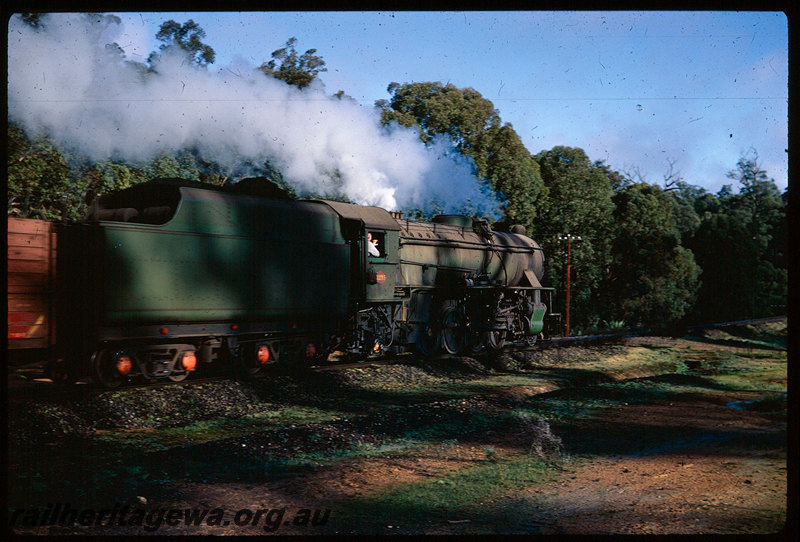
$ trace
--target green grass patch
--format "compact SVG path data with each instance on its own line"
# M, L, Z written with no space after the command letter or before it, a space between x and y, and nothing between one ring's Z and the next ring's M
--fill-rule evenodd
M721 387L730 391L743 390L786 391L786 372L774 371L761 371L757 372L746 372L735 374L712 376L708 377L715 382Z
M763 348L783 350L787 348L788 329L786 320L780 320L752 325L740 326L731 326L705 329L700 332L700 337L693 337L698 340L731 345L746 348Z
M484 377L464 382L449 383L431 388L434 393L439 394L444 398L456 398L467 397L480 394L494 393L500 389L518 386L542 386L557 380L555 373L546 371L533 371L528 373L518 374L509 374Z
M733 391L740 389L775 391L785 391L787 387L787 353L778 351L760 351L749 353L726 351L715 351L707 355L703 354L699 362L690 362L694 374L701 374L721 387Z
M94 440L130 447L140 448L144 451L159 451L192 444L197 444L251 434L282 427L337 420L351 416L351 413L300 406L281 407L275 410L244 415L236 418L221 418L198 421L184 426L163 428L156 431L151 430L135 431L105 431L94 436Z
M449 520L459 521L483 516L486 505L510 492L552 480L559 474L552 465L530 454L498 457L487 447L483 464L449 475L393 488L368 498L351 501L336 506L336 529L338 533L420 534L437 525L447 525Z
M585 360L579 359L567 365L589 370L601 371L608 373L622 373L633 370L645 372L681 372L687 368L681 358L681 349L676 347L655 345L645 346L623 346L612 346L608 351L598 357Z
M553 422L563 422L576 419L586 419L594 416L599 409L607 408L613 406L614 402L600 400L576 402L572 397L548 397L530 401L531 407L520 409L525 412L542 416Z

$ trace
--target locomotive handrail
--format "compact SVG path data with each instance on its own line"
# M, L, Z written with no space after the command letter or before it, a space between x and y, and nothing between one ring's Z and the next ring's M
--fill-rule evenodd
M435 268L440 269L457 270L455 271L471 272L475 270L469 268L436 264L432 263L426 263L407 260L400 259L400 264L414 265L421 266L425 268L435 267Z
M472 248L476 247L485 248L491 248L498 251L509 253L525 253L537 250L543 251L543 247L523 247L472 242L468 241L452 241L450 240L446 243L436 240L405 238L400 238L400 246L408 245L431 246L466 248Z
M478 289L507 289L514 290L547 291L555 291L555 288L551 287L523 286L515 285L517 286L508 286L501 284L495 285L491 285L482 284L478 285L465 286L463 287L471 290Z

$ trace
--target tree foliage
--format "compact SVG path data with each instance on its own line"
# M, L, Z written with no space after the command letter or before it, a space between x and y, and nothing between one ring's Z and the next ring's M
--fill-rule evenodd
M62 195L73 186L73 179L69 169L67 156L45 137L32 140L18 127L10 123L7 128L8 160L8 194L10 202L9 212L13 214L25 214L35 211L42 211L48 219L62 218L61 205Z
M753 313L754 298L750 294L750 290L755 288L752 279L752 269L742 262L742 256L755 251L755 243L749 235L746 226L734 216L722 213L718 213L703 221L696 234L692 244L692 248L703 271L703 282L696 311L699 319L708 322L738 318Z
M774 182L759 165L757 156L754 152L740 158L735 169L728 172L727 177L738 182L739 191L735 193L732 185L725 185L716 196L706 194L694 199L694 207L701 221L700 226L688 242L704 271L704 278L696 310L697 317L706 321L763 316L785 312L788 291L786 194L781 196Z
M477 175L488 181L493 189L501 193L507 201L503 222L524 224L529 230L533 227L536 214L535 202L542 189L542 182L538 167L511 124L503 124L493 104L472 88L460 89L451 84L444 85L439 82L422 82L402 84L393 82L387 87L392 99L376 101L376 106L380 109L383 124L396 122L403 126L416 127L423 142L429 142L438 135L447 135L456 149L474 160Z
M10 122L8 126L8 179L9 215L28 216L40 211L47 219L58 220L65 218L76 220L81 219L85 211L85 206L81 196L87 189L99 195L119 190L159 177L170 177L219 184L224 181L224 174L216 163L199 160L195 153L186 150L175 155L161 153L146 163L138 164L122 163L109 160L91 162L84 157L71 155L60 149L45 135L30 139L21 128Z
M769 178L758 162L758 156L754 155L741 157L737 164L737 169L728 172L727 177L738 182L739 186L738 195L726 197L723 202L731 213L735 215L747 225L749 232L757 244L759 253L766 251L768 245L778 224L784 216L784 207L781 196L773 179Z
M537 219L531 234L544 248L549 257L545 278L549 284L556 286L563 292L566 287L566 244L558 239L565 234L579 236L582 240L573 243L571 254L572 266L571 295L571 319L576 326L585 327L597 325L600 320L607 320L607 298L604 284L611 258L612 221L613 205L612 177L607 169L591 162L582 149L558 145L549 151L542 151L534 157L539 166L545 189L537 202Z
M156 38L164 43L160 46L160 50L166 50L170 48L177 48L183 51L196 63L201 66L206 66L214 62L216 53L212 47L206 44L201 41L206 35L205 31L196 23L191 19L183 24L181 24L171 19L161 24L159 31L156 35Z
M324 60L316 54L316 49L310 49L298 56L295 45L298 40L294 37L290 37L283 48L275 50L271 55L273 60L263 63L258 69L267 75L274 77L299 88L307 87L321 72L327 71Z
M668 195L659 187L644 183L636 183L614 194L614 209L615 228L611 270L607 286L612 298L617 301L610 307L614 312L614 318L619 318L637 326L653 324L663 325L681 319L693 305L697 291L700 269L695 262L693 253L680 245L680 233L674 219L673 206Z

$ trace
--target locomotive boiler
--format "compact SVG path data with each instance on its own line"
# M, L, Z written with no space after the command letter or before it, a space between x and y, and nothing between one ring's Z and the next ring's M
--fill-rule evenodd
M383 209L333 201L292 199L265 179L250 179L221 187L173 179L158 179L94 199L83 222L53 225L52 250L43 252L41 268L52 270L48 288L37 293L45 308L46 333L39 326L35 346L46 353L52 378L68 383L85 375L111 388L134 376L179 381L210 364L237 364L250 375L262 374L272 364L325 360L334 350L365 357L416 349L425 355L501 348L508 339L532 344L543 334L552 289L541 286L544 258L541 248L518 228L511 233L492 231L487 221L461 216L438 216L431 223L413 222ZM35 344L21 340L27 330L14 329L17 353Z

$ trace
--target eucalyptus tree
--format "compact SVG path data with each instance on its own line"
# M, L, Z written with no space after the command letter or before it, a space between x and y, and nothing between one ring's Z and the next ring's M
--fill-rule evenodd
M401 84L394 82L387 87L391 100L376 100L376 105L381 111L382 122L386 125L395 122L403 126L417 128L421 141L429 143L437 136L448 137L455 150L474 159L476 175L486 181L492 189L502 194L506 202L503 222L523 224L530 230L533 226L536 213L534 205L542 190L542 180L537 165L510 123L503 123L498 112L492 103L473 88L459 88L451 84L444 85L440 82L420 82Z
M560 238L566 234L581 237L580 241L572 246L571 255L572 266L571 283L571 317L576 327L596 326L603 320L609 320L605 282L611 260L611 244L613 232L613 182L619 182L621 175L610 171L604 164L592 163L582 149L564 146L557 146L548 151L542 151L533 157L539 166L544 185L543 193L537 201L537 219L531 235L541 243L549 257L545 278L548 284L556 286L563 292L566 287L566 248Z
M286 41L285 46L272 52L272 60L261 64L258 69L268 76L274 77L299 88L307 87L321 72L327 71L323 58L316 55L316 49L309 49L299 56L295 48L297 40L294 36Z
M615 317L637 326L646 325L665 325L682 319L694 306L701 270L695 261L693 253L681 245L681 235L675 220L674 209L671 199L660 187L645 183L635 183L616 193L613 197L615 229L612 251L612 262L607 284L608 290L615 302L610 305Z
M61 196L74 186L74 177L69 167L69 156L64 153L45 135L32 139L17 125L9 123L7 127L7 148L8 156L7 179L7 194L9 198L9 214L28 214L35 211L43 211L46 217L50 219L62 218ZM73 211L69 208L68 215L73 218Z
M788 248L786 202L788 194L781 195L774 181L760 165L756 152L740 158L735 169L728 172L727 177L738 183L738 192L730 185L725 185L714 198L705 195L694 204L702 218L702 223L691 240L690 245L704 271L704 278L697 309L698 316L705 320L743 318L781 313L786 310L788 290L787 252Z
M182 51L197 64L201 66L207 66L215 61L216 54L213 48L201 41L206 35L205 31L191 19L182 24L171 19L161 24L156 37L162 44L159 49L164 51L174 47ZM153 53L150 58L151 62L157 53Z

